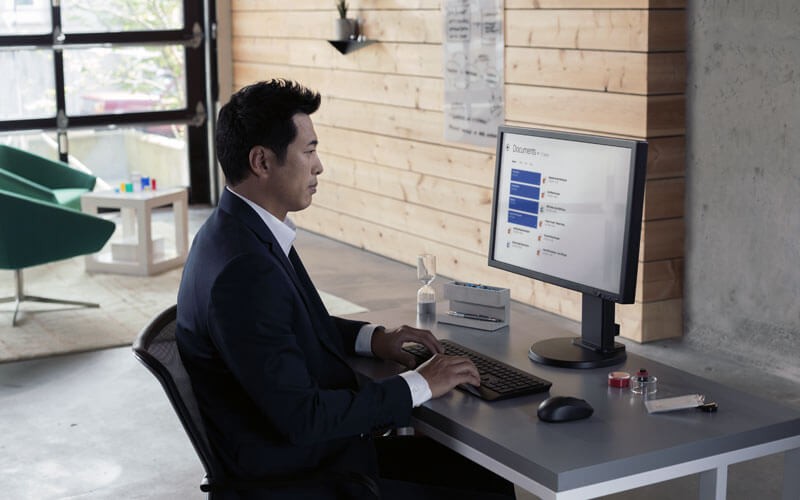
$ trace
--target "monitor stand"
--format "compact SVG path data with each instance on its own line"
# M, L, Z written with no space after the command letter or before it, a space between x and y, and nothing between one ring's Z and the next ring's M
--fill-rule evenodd
M626 359L626 352L623 344L614 341L615 336L619 334L619 326L614 322L615 303L597 296L589 295L584 293L582 299L582 314L581 337L552 338L534 343L529 349L529 358L533 361L547 365L570 368L593 368L609 366L621 363Z

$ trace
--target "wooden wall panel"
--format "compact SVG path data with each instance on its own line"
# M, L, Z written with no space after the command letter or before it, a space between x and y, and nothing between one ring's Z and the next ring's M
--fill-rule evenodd
M648 140L648 160L647 169L648 179L654 178L683 177L685 173L685 136L680 136L653 138Z
M683 321L681 297L675 299L629 305L616 306L616 315L620 328L621 335L639 342L646 342L675 337L675 331L681 331Z
M537 123L546 125L551 128L560 128L593 132L602 132L631 137L648 137L671 136L684 133L684 95L648 96L614 93L581 91L528 86L507 85L506 90L506 116L508 120L523 121L532 120Z
M455 180L385 167L340 157L328 157L329 182L334 183L333 189L341 189L341 184L354 190L343 194L357 197L361 193L370 204L379 203L370 196L376 196L388 201L395 201L402 205L393 205L393 209L404 217L404 226L413 226L414 218L405 219L407 214L421 206L468 220L473 224L480 222L488 223L491 211L491 189L461 183ZM379 219L383 222L398 214L386 215ZM349 169L340 167L349 163L352 170L352 175ZM434 232L430 237L438 237ZM323 198L322 194L314 198ZM445 196L447 203L442 203Z
M684 8L686 4L686 0L505 0L505 6L507 10L516 9L577 9L581 8L590 9L647 9L670 8Z
M302 82L317 82L329 90L328 95L355 101L380 102L397 107L424 109L439 112L442 108L442 80L380 73L369 73L361 75L357 86L349 82L350 73L344 70L330 70L307 67L286 66L252 63L237 63L234 68L240 81L247 82L262 80L273 75L285 75Z
M685 180L682 176L677 178L661 179L651 179L646 182L646 188L643 217L643 220L648 221L662 219L682 217L684 213L684 202Z
M683 271L683 259L670 259L641 263L637 274L637 302L650 302L678 298L682 297Z
M637 95L590 92L519 85L515 86L509 85L506 89L506 119L523 122L530 120L536 123L567 129L590 131L606 131L619 135L638 137L647 136L647 97Z
M521 84L549 87L644 95L682 93L685 86L685 57L683 53L666 52L662 53L619 52L522 47L508 47L505 52L506 62L506 83Z
M350 11L355 12L365 9L438 9L440 5L440 0L349 0ZM288 10L289 3L285 0L232 0L233 10ZM333 1L323 2L316 0L291 0L291 10L303 11L310 10L327 10L334 14L335 10Z
M377 134L416 140L422 142L438 139L443 142L442 133L444 126L444 119L442 111L438 111L396 107L384 104L351 101L334 98L323 97L321 108L314 116L317 123Z
M299 11L285 10L234 12L232 20L236 36L248 36L278 38L308 38L310 34L324 40L332 37L334 30L334 19L339 15L330 10ZM363 22L362 32L369 38L390 42L421 43L441 44L441 30L442 18L439 10L375 10L360 12L359 16Z
M285 40L256 37L238 36L232 40L234 60L239 63L246 62L265 63L306 67L340 69L354 71L376 72L380 73L441 78L442 54L441 47L437 45L423 44L381 43L369 47L369 50L354 51L343 58L327 41L319 39L293 39L291 50L287 50Z
M312 207L293 216L299 226L412 265L419 252L436 253L442 276L509 286L513 298L579 321L581 301L578 293L487 267L495 149L445 141L443 136L442 23L441 0L350 0L351 14L362 19L364 35L379 42L344 56L327 43L337 12L330 0L232 0L233 88L276 76L296 79L321 92L324 101L313 118L320 142L318 149L325 167ZM685 169L685 0L505 0L505 77L506 121L510 124L645 139L649 142L647 182L635 304L616 306L622 334L639 342L681 335Z
M442 79L382 73L359 73L355 82L352 73L346 70L335 70L293 66L255 63L235 63L236 76L244 81L253 81L262 80L273 75L282 75L301 82L312 81L327 89L326 95L330 97L384 104L392 106L438 111L442 110L443 90Z
M663 219L643 222L642 229L642 235L640 249L640 262L646 262L657 261L669 259L682 258L684 247L684 232L685 230L683 218L674 218L672 219Z
M331 38L333 31L332 11L320 11L300 12L288 10L278 11L267 11L256 10L243 12L234 11L232 17L234 36L242 36L261 37L277 39L308 38L310 34L321 39ZM288 39L283 43L291 43Z
M600 9L562 10L529 9L514 11L514 16L506 16L506 45L512 46L548 47L563 48L629 51L637 52L660 51L682 51L685 47L685 32L674 25L684 22L683 11L663 10L604 10Z
M466 204L473 217L461 217L457 214L440 211L431 203L417 205L403 200L385 195L386 190L380 193L366 192L360 189L331 184L319 192L314 201L316 206L338 212L356 218L369 218L369 212L380 211L383 215L379 225L391 228L407 228L411 225L416 237L434 240L444 232L448 235L447 244L480 256L485 256L489 240L489 223L474 219L481 218L480 208Z
M492 185L494 177L495 158L493 152L462 149L453 144L436 144L374 134L368 131L362 132L316 123L316 130L320 141L319 150L324 162L329 154L336 155L347 158L355 158L380 165L440 176L449 179L458 179L463 183L486 187Z
M543 9L602 8L631 9L664 8L685 8L685 0L505 0L505 9L520 9L539 8ZM441 0L350 0L351 11L357 12L361 9L440 9ZM287 10L287 0L232 0L233 9L238 11L255 10ZM332 14L334 10L331 2L321 4L319 0L291 0L291 10L330 10Z

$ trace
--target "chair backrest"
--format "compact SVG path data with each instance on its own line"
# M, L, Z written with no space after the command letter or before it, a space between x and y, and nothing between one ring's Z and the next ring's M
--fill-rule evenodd
M66 188L83 188L87 190L92 190L96 183L97 177L73 168L69 164L54 160L8 145L0 144L0 168L11 172L49 189Z
M378 489L372 479L361 473L331 472L312 473L278 479L273 479L237 481L223 478L222 470L211 448L190 380L179 354L175 337L177 306L173 305L156 316L139 334L133 344L134 354L154 375L162 385L168 396L206 471L206 480L201 486L201 490L207 492L216 499L239 499L239 494L232 490L247 490L260 492L262 498L268 490L312 485L353 485L359 493L354 495L358 498L379 498Z
M5 169L0 166L0 189L5 190L36 199L55 204L59 204L54 191Z
M177 306L173 305L155 317L139 334L133 345L134 354L153 374L160 382L192 443L205 469L208 483L212 484L221 479L221 470L210 446L205 428L189 378L179 354L175 336Z

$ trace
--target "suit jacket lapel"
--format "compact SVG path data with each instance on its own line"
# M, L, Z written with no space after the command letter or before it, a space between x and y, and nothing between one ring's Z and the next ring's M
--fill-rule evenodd
M242 221L264 244L273 257L280 262L289 277L302 296L304 301L308 304L307 298L303 292L303 287L294 271L291 263L283 252L274 236L264 222L254 210L243 201L225 189L220 199L219 207Z
M305 291L308 300L306 303L311 305L312 311L320 320L328 334L324 336L329 339L336 345L338 353L340 356L345 352L342 343L341 336L336 334L336 327L318 293L294 247L292 247L289 254L289 259L297 276Z
M264 244L273 257L280 262L302 299L309 313L311 320L317 327L314 332L326 348L346 364L343 347L339 336L335 334L335 326L332 321L294 248L290 252L291 262L283 252L274 236L264 222L254 210L235 195L224 189L218 206L223 210L235 216L251 229Z

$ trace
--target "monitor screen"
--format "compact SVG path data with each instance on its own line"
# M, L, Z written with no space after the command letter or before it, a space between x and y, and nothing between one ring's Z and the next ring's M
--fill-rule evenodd
M647 144L640 141L536 129L501 126L498 133L489 265L577 291L587 296L618 303L634 302L637 270Z

